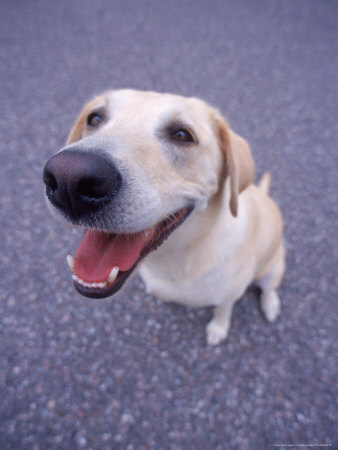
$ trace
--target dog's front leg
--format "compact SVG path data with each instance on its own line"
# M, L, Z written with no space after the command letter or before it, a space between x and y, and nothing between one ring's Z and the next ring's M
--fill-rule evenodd
M228 301L214 308L212 320L209 322L206 328L207 340L208 345L216 345L225 340L228 334L230 326L231 320L231 315L233 306L236 300L234 301Z

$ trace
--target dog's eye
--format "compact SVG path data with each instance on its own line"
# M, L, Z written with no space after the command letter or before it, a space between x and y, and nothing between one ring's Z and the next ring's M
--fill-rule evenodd
M176 130L171 133L171 138L175 141L185 143L190 143L195 142L195 140L191 133L186 129L182 128L177 130Z
M97 112L93 112L89 114L87 118L87 125L91 127L96 127L99 125L100 125L104 118L103 119L103 115Z

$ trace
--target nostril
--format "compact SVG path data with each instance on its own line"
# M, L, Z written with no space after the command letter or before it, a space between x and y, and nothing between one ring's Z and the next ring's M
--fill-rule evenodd
M105 181L94 177L90 177L86 178L83 178L78 182L77 187L77 191L80 197L87 199L100 199L104 197L108 194L107 189L106 191Z
M114 177L107 177L103 178L95 176L89 177L84 177L79 180L76 186L76 191L79 196L85 201L96 200L107 200L113 196L118 192L122 180L121 175L117 172Z
M58 185L56 179L52 173L50 172L48 172L44 174L44 178L43 179L49 192L53 193L54 192L58 189Z

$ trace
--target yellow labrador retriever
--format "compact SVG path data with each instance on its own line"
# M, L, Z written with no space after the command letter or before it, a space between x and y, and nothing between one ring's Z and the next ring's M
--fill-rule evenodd
M127 278L137 266L149 292L167 301L172 301L191 306L214 306L214 316L206 328L208 344L215 345L225 339L228 333L233 305L253 281L261 288L261 306L267 320L273 322L279 313L280 303L276 290L283 276L285 255L282 239L282 219L278 207L268 195L269 175L264 176L259 186L253 185L254 163L246 141L229 128L219 112L199 99L159 93L128 90L106 91L85 106L70 133L66 146L49 160L44 169L45 192L52 208L74 224L84 227L86 231L75 256L67 256L77 291L88 297L100 298L110 296L120 289Z

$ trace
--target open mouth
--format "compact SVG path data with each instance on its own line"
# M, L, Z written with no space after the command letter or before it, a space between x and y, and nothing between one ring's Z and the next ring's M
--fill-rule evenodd
M158 248L178 226L180 226L192 211L194 207L190 206L181 209L149 229L132 234L116 234L94 229L87 229L74 258L68 254L67 261L73 273L74 284L77 291L82 295L93 298L103 298L112 295L118 291L132 272L140 260L152 251Z

